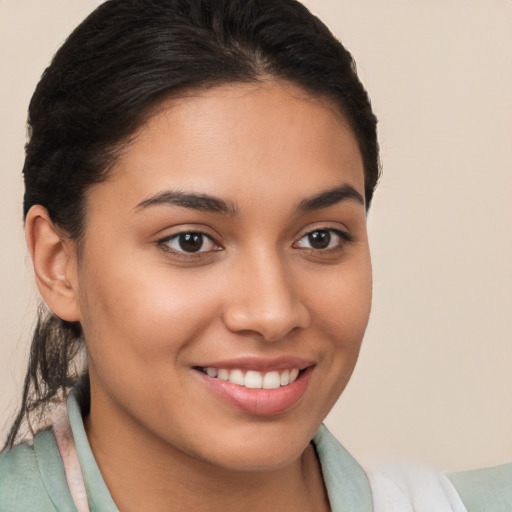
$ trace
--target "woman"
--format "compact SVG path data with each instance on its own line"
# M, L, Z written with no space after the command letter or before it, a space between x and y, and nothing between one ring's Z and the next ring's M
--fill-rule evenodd
M35 332L22 405L0 463L0 510L218 510L372 510L372 493L364 471L320 425L352 374L368 318L371 294L371 272L365 217L379 175L376 120L348 53L320 22L295 1L213 1L110 0L79 26L59 51L37 87L29 109L30 135L24 170L26 234L38 288L51 313L41 316ZM31 417L54 411L72 385L65 412L54 414L53 426L37 434L32 445L14 446L24 419L32 430ZM471 489L469 476L452 477L469 511L480 494ZM446 505L463 511L463 504L446 478L439 483ZM380 497L381 478L377 476L373 496ZM502 468L493 476L508 477Z

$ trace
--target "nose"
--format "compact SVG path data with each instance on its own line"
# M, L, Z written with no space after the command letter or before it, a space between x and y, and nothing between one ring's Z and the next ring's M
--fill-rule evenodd
M310 313L304 302L299 289L284 265L279 260L278 255L260 257L244 258L240 264L238 271L233 274L232 287L234 291L230 295L230 299L224 310L224 322L230 331L240 333L254 333L268 341L277 341L296 329L306 328L310 322Z

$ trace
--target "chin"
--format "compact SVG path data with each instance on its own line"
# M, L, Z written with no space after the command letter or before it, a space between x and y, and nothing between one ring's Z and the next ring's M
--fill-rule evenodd
M206 460L216 466L227 470L239 472L270 472L279 470L289 465L301 457L316 432L318 427L311 429L312 432L304 430L299 432L296 425L291 427L279 426L276 421L270 428L260 428L246 429L243 434L233 432L222 439L214 437L209 445L209 450L199 450L201 459ZM290 436L290 428L294 430Z

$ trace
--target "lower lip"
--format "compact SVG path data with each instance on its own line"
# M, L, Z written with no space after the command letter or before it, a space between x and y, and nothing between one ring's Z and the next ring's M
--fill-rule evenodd
M277 414L285 411L296 405L301 399L307 387L313 367L309 367L300 372L296 380L292 383L275 389L251 389L220 379L210 377L202 372L198 372L201 378L211 390L238 409L253 415L264 416Z

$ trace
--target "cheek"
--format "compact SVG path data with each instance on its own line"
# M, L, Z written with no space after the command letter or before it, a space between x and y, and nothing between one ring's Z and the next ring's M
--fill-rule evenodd
M317 400L314 406L318 408L318 416L324 419L347 385L356 364L365 330L367 325L371 306L372 286L372 275L369 255L366 251L361 257L350 259L346 263L315 277L315 285L309 288L315 292L309 295L309 307L313 321L312 328L319 364L319 372L316 383L318 390L317 396L323 396L324 400Z
M199 276L193 278L185 273L172 273L165 265L155 264L143 267L124 260L124 264L103 264L100 269L90 267L82 269L82 286L80 290L81 321L91 356L96 360L103 358L119 358L121 353L125 360L131 357L136 358L142 363L166 352L171 353L183 348L205 328L216 314L217 305L214 301L212 287Z
M372 290L372 274L369 254L364 257L356 260L348 265L337 268L334 274L323 277L314 289L317 291L312 302L316 318L323 323L324 328L329 330L330 336L340 347L347 347L360 344L367 325L371 306Z

